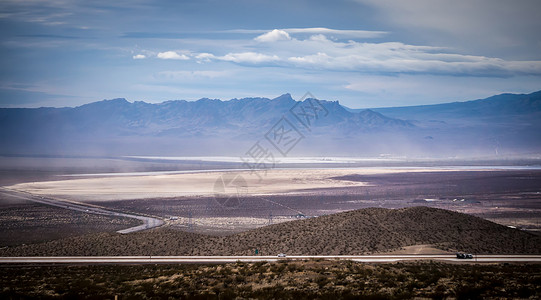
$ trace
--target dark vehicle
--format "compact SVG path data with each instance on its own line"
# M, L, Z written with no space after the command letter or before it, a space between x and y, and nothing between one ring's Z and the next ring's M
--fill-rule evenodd
M472 254L460 253L456 253L456 257L459 259L473 259L473 255Z

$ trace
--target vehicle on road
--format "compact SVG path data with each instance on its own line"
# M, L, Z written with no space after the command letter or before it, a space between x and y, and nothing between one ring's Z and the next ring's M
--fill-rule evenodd
M286 254L282 253L280 253L276 256L281 257L286 257Z
M473 259L473 255L471 254L457 252L456 255L457 258L460 259Z

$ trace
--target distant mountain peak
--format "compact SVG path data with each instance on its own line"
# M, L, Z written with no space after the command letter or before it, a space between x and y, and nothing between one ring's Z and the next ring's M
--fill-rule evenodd
M214 99L206 98L202 98L196 101L197 102L206 103L219 102L223 102L219 99Z
M129 101L124 98L116 98L112 99L105 99L100 102L111 103L130 103Z
M107 99L82 105L76 108L83 109L101 107L115 107L128 105L132 104L124 98L117 98L113 99Z
M274 101L286 101L290 102L291 101L295 101L292 97L290 93L285 93L280 96L273 99L271 100Z

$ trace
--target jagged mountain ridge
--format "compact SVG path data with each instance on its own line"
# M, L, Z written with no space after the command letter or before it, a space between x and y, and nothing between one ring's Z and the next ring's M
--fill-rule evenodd
M176 133L177 130L187 130L196 131L205 129L220 130L227 129L243 131L254 129L259 129L263 126L270 126L282 116L287 114L290 108L297 103L288 93L275 99L259 98L248 98L225 101L204 98L193 102L181 100L169 101L157 104L153 104L142 102L129 102L124 98L96 102L73 108L3 109L0 118L2 125L17 123L24 128L25 124L36 126L40 123L41 129L58 130L65 132L76 131L80 134L87 132L93 132L105 134L114 134L116 129L120 135L130 133L140 135ZM343 108L339 103L321 100L320 102L329 112L326 118L321 117L321 122L315 122L313 126L355 126L360 130L368 128L401 127L413 126L405 121L386 117L379 113L367 110L357 113L350 112Z
M286 116L300 130L309 131L314 135L349 136L365 132L402 129L415 126L406 121L390 118L373 111L349 112L336 101L318 100L317 104L323 107L324 116L314 118L310 128L304 128L289 110L297 104L303 104L292 99L289 93L273 99L263 98L248 98L225 101L205 98L195 101L175 100L154 104L137 101L132 103L122 98L96 102L72 108L0 109L0 138L7 142L0 150L0 154L13 154L24 148L23 152L36 154L62 152L67 149L71 152L78 151L74 146L78 143L86 145L86 149L99 146L100 150L104 148L122 148L126 145L136 143L137 147L127 146L131 150L155 143L157 139L166 144L172 141L178 146L183 146L182 140L186 141L195 139L208 141L240 139L253 142L266 133L282 116ZM314 99L305 99L306 104ZM59 145L66 146L59 150Z
M141 102L129 102L124 99L105 100L71 108L48 108L26 109L0 108L0 154L51 155L241 155L256 141L264 139L265 134L285 115L306 136L291 154L296 155L334 156L339 155L364 156L376 156L383 154L402 156L447 157L487 156L541 152L541 91L526 95L505 94L479 100L424 106L355 110L348 109L336 101L318 100L317 105L322 105L320 117L312 120L310 129L303 127L290 111L296 105L309 105L311 98L298 103L288 93L273 99L263 98L234 99L226 101L204 98L197 101L172 100L156 104Z

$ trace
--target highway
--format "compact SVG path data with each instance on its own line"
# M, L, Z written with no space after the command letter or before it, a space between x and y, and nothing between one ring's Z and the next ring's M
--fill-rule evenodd
M455 255L366 255L362 256L289 256L285 257L269 256L77 256L55 257L0 257L0 264L88 264L92 265L99 264L180 264L203 263L218 263L251 262L259 262L264 261L269 262L285 260L309 260L313 259L334 260L349 260L358 262L375 263L390 263L400 261L433 261L450 262L473 263L541 263L541 255L479 255L471 259L457 259Z
M135 219L142 221L144 224L117 231L118 233L125 234L145 230L163 225L164 221L160 219L150 217L111 211L98 206L60 199L50 197L38 196L28 193L4 188L0 188L0 194L4 194L5 196L47 205L86 213L116 217L123 217Z

